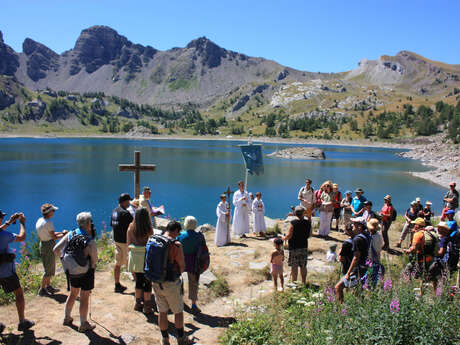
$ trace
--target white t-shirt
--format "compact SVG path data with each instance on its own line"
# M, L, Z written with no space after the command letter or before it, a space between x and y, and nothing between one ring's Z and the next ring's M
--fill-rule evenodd
M46 219L42 217L37 220L36 224L36 228L37 234L40 240L43 242L52 240L53 238L50 233L50 232L54 232L54 226L53 222L49 219Z

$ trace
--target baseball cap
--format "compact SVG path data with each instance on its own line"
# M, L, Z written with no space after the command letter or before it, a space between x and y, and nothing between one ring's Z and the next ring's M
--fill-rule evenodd
M455 211L451 209L450 209L444 213L447 215L451 214L455 214Z
M426 225L424 219L420 217L417 218L413 221L410 223L421 226L425 226Z
M361 192L359 193L364 193L363 189L362 188L357 188L355 191L355 193Z
M432 202L430 201L426 201L426 205L432 205Z
M416 197L415 201L418 202L422 201L421 200L421 198L420 197Z
M450 186L454 186L455 188L456 184L455 182L452 182L448 185Z
M143 192L147 191L151 191L150 187L146 186L143 187Z
M6 212L5 214L4 212L0 210L0 218L2 218L6 216Z
M118 199L119 203L129 200L133 200L132 199L128 193L122 193L119 197Z
M384 200L390 200L391 202L392 198L390 195L386 195L384 198Z
M294 211L295 213L304 212L305 210L305 208L299 205L295 207Z
M45 215L52 211L55 211L59 209L55 206L49 203L46 203L41 206L41 211L42 215Z

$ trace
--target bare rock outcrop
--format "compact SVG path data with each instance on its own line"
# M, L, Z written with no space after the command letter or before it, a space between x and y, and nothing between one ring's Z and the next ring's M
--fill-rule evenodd
M310 160L312 159L323 160L327 158L324 153L321 149L317 148L307 147L290 147L285 149L273 152L266 156L275 158L294 159L306 159Z

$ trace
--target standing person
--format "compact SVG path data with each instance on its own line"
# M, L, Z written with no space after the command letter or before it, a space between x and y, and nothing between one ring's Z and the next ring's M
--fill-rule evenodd
M341 251L340 249L339 256L339 260L341 263L342 275L345 275L347 273L353 259L353 243L352 238L353 240L353 226L351 222L345 226L345 231L344 229L345 234L349 237L342 243Z
M92 325L88 322L89 300L91 292L94 288L95 273L96 265L98 260L97 247L96 243L90 234L92 233L92 215L88 212L81 212L76 217L78 228L72 231L61 239L56 245L53 250L56 255L61 255L74 236L80 236L85 239L87 244L83 250L83 254L87 261L88 271L82 275L76 276L68 275L68 282L70 286L70 293L66 300L65 309L65 317L63 321L63 325L70 326L74 323L71 315L74 304L79 295L80 301L80 305L79 309L80 317L80 326L78 330L82 333L93 330L96 326Z
M351 219L353 214L352 209L351 202L352 204L352 192L350 191L346 191L345 196L345 197L341 202L341 207L343 210L343 217L344 229L346 228L348 224L351 224Z
M234 193L233 200L234 209L233 226L233 231L235 235L239 235L241 238L245 238L249 231L249 214L250 200L249 193L244 190L244 182L239 180L238 184L239 190Z
M298 273L298 269L300 268L302 283L306 285L308 255L308 239L311 235L311 222L307 219L304 218L305 209L300 206L296 206L294 211L295 215L299 219L292 220L287 235L282 237L283 241L288 241L289 249L288 266L291 266L291 278L292 282L297 281Z
M122 293L128 288L120 284L120 275L121 267L125 265L126 269L128 265L128 256L127 231L129 226L134 219L128 209L131 199L130 194L124 193L118 197L119 206L112 211L111 224L113 231L113 238L115 243L116 261L114 269L114 278L115 282L114 293Z
M315 205L315 210L319 210L317 211L319 212L321 206L322 200L321 202L321 197L323 190L323 186L319 186L321 187L319 189L315 191L315 200L316 198Z
M305 186L301 187L298 194L298 198L300 201L301 206L305 208L305 214L309 219L311 222L311 216L312 216L316 201L315 192L311 184L312 183L311 179L307 178L305 181Z
M150 199L152 193L150 187L146 186L143 187L143 192L139 197L139 207L142 207L147 209L152 220L152 224L155 229L156 225L156 221L155 216L157 216L163 214L162 212L154 212L153 209ZM162 207L161 205L160 208Z
M350 265L346 273L336 285L335 288L337 299L339 303L343 303L344 296L343 295L343 289L353 287L357 285L361 278L365 274L367 269L366 264L369 248L369 242L366 235L364 233L364 223L356 221L353 222L352 241L352 247L353 257Z
M423 210L423 214L425 222L427 225L431 225L431 217L434 217L434 213L431 208L432 203L430 201L426 201L425 206L425 207Z
M444 203L445 201L445 206L442 212L441 220L444 221L445 219L445 215L448 210L455 210L459 205L459 194L457 190L456 189L456 183L452 181L449 185L449 189L447 193L445 195L443 199Z
M182 345L193 344L184 333L184 321L183 312L184 308L181 275L185 269L185 265L184 256L181 243L176 240L181 231L181 224L175 221L170 221L163 236L176 241L171 246L168 253L168 276L170 280L163 283L153 283L155 295L155 300L158 307L159 315L159 324L162 336L162 345L170 345L168 331L169 324L168 319L168 311L171 310L174 315L175 321L175 326L178 336L178 345Z
M338 189L338 184L333 183L332 187L333 193L333 213L331 221L331 228L332 226L332 220L334 219L336 220L335 227L335 231L339 231L339 224L341 212L341 208L342 194Z
M274 292L278 291L278 278L280 279L281 289L284 292L284 286L283 267L284 259L283 240L277 236L274 240L274 249L271 253L270 257L271 269L270 273L271 273L274 286Z
M416 203L416 201L412 201L409 209L407 211L406 209L405 218L405 223L401 232L400 239L396 244L396 248L400 248L402 243L405 239L407 235L413 227L415 223L411 223L417 218Z
M372 203L370 200L366 200L364 203L364 210L361 217L360 217L365 225L370 219L375 218L377 217L372 209L373 204Z
M324 238L328 236L330 230L331 220L333 213L333 209L332 190L330 181L325 181L321 187L323 191L321 195L320 217L319 236Z
M132 199L129 206L127 209L130 213L132 216L134 220L135 217L135 213L136 211L139 207L139 200L137 199Z
M459 252L458 229L454 233L450 233L449 227L447 223L442 221L437 225L437 229L439 237L439 251L438 255L440 259L444 264L451 274L459 268L457 267L459 260Z
M362 215L364 211L364 203L367 199L363 196L364 192L361 188L357 188L355 191L356 196L353 198L352 203L352 207L353 217L358 217Z
M389 238L388 233L392 223L395 210L391 202L392 200L391 196L387 194L384 198L384 204L381 210L380 214L382 218L382 228L383 246L382 250L389 250L390 247L389 242Z
M415 201L416 203L415 207L417 215L418 216L422 215L420 213L422 212L423 214L423 205L421 203L421 199L420 197L416 197ZM423 219L423 216L422 217Z
M204 235L200 232L196 232L197 224L197 220L192 216L187 216L184 221L184 226L185 230L181 232L177 239L182 245L182 249L184 254L185 266L185 272L187 272L188 280L188 288L189 298L192 304L191 308L194 313L200 313L201 311L197 305L199 284L199 267L197 267L197 256L201 247L206 245L206 241Z
M38 236L40 243L40 253L42 262L44 269L41 286L38 292L38 296L48 296L60 291L51 286L51 279L55 274L55 256L53 250L56 243L56 240L61 238L69 232L65 230L57 234L54 230L54 225L51 219L58 208L51 204L47 203L41 206L42 217L37 220L36 225L37 236Z
M7 215L0 210L0 286L5 293L13 293L15 297L17 311L19 320L18 327L18 331L25 331L34 326L34 322L26 319L24 314L25 310L25 302L23 290L21 287L19 279L16 273L15 254L10 251L9 244L15 242L24 242L26 238L26 230L25 226L26 218L22 213L14 213L7 222L3 224L3 219ZM13 223L16 223L19 218L20 230L19 235L5 230ZM0 323L0 328L4 329L6 326Z
M217 220L215 238L215 243L217 247L224 246L231 242L230 227L229 229L230 219L230 207L226 199L226 195L221 193L220 200L221 200L217 206L216 210L216 214L218 218Z
M127 232L127 243L129 250L129 255L128 268L130 272L134 273L136 279L135 288L135 300L134 311L143 311L145 315L150 315L154 313L152 307L151 297L152 289L152 284L145 276L144 268L145 262L145 247L148 241L149 237L153 235L153 229L150 217L146 208L139 208L135 214L134 221L129 226Z
M447 210L445 214L447 218L446 222L449 228L450 234L458 230L458 225L455 219L454 220L455 211L453 210Z
M437 252L438 248L437 240L432 237L432 240L430 244L427 243L427 236L434 236L429 234L425 235L425 223L423 219L419 217L412 221L413 226L412 230L414 233L412 243L410 248L404 250L404 253L409 254L415 254L416 264L411 266L415 269L415 278L421 278L420 287L420 296L423 296L423 287L424 279L432 281L434 291L436 291L437 285L436 277L431 277L429 273L429 267L433 261L435 252Z
M379 277L384 275L385 271L384 267L381 263L381 253L383 246L383 240L382 236L380 232L380 223L378 219L372 217L367 223L367 228L370 234L370 240L368 256L372 265L370 272L370 280L373 286L377 284Z
M262 195L260 191L256 193L256 198L253 202L252 204L253 220L254 233L258 236L264 236L266 231L265 214L265 207L263 202L261 198Z

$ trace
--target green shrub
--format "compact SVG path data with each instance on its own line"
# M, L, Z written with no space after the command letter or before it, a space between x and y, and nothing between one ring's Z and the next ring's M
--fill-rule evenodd
M222 297L227 296L230 294L230 290L228 282L222 276L218 275L215 276L217 276L217 280L216 280L209 285L209 288L212 294L216 297Z

